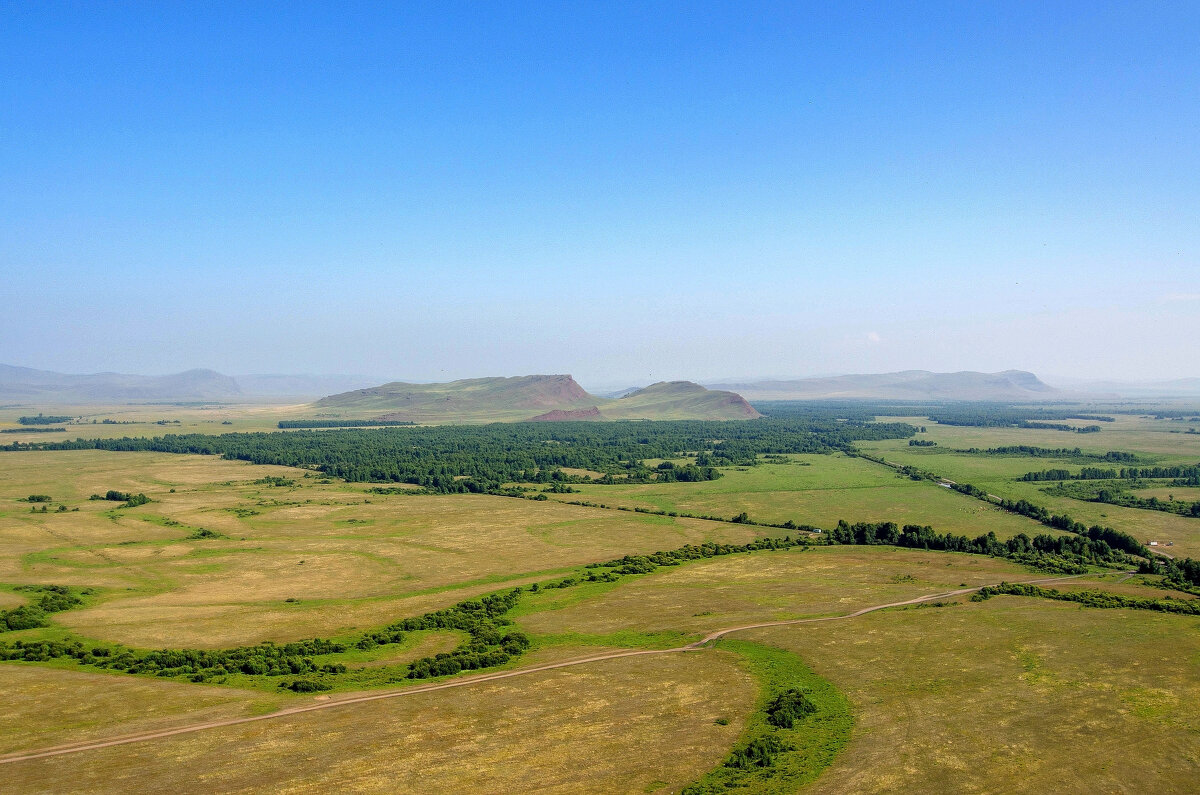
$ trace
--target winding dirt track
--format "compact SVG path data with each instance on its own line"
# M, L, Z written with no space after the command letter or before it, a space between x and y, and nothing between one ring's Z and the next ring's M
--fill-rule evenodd
M192 724L175 728L121 736L108 739L48 747L34 751L0 756L0 765L94 750L120 745L148 741L217 728L280 718L367 702L409 696L436 691L469 686L547 671L608 660L638 656L693 652L702 650L713 642L729 634L753 629L842 620L858 617L872 612L958 596L975 592L986 586L978 586L939 593L868 607L842 615L765 622L721 629L710 633L698 641L677 648L652 650L631 650L605 653L520 669L467 677L440 683L321 702L299 707L288 708L264 715L235 718ZM1026 581L1022 584L1034 584L1071 579L1085 575L1069 575Z

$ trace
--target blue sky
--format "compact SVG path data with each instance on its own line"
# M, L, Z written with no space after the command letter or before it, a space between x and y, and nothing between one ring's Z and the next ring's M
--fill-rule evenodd
M586 385L904 369L1022 369L1073 376L1157 378L1200 374L1200 8L1194 3L738 3L80 4L9 2L0 13L0 362L70 371L169 372L202 365L228 372L354 372L417 380L570 371Z

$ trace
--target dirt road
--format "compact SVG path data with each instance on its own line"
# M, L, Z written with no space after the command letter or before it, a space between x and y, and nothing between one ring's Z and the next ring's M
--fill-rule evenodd
M775 621L724 628L710 633L700 640L681 647L657 650L631 650L605 653L515 670L472 676L434 684L410 687L398 690L324 701L299 707L294 707L263 715L228 719L192 724L175 728L122 736L101 740L48 747L34 751L0 756L0 765L165 738L212 729L274 719L368 702L409 696L454 688L464 687L547 671L627 657L695 652L702 650L715 641L730 634L753 629L850 619L877 611L959 596L977 591L984 586L965 588L867 607L844 615ZM1072 579L1083 575L1070 575L1025 581L1025 585Z

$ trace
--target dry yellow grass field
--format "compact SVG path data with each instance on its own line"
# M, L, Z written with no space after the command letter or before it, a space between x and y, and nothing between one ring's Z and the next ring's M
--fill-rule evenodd
M851 699L856 723L849 745L810 790L815 793L920 791L966 793L1009 792L1044 793L1148 792L1193 793L1200 775L1200 627L1194 617L1092 609L1019 597L998 597L986 602L870 614L854 621L750 631L741 636L792 650Z
M526 600L533 612L520 616L518 625L533 634L570 637L577 634L602 636L629 630L644 632L676 631L700 635L719 628L756 622L844 614L868 606L1008 580L1017 581L1046 576L1000 560L972 555L918 551L897 548L841 546L736 555L667 568L583 600L569 592L549 592Z
M0 664L0 687L7 696L0 701L0 754L97 739L268 712L297 699L274 694L148 678L86 672L26 664ZM10 787L15 780L9 768L2 773Z
M616 660L477 686L381 701L194 733L168 739L7 765L2 769L7 785L21 792L218 791L326 792L331 791L428 793L433 792L672 792L719 764L738 734L758 691L753 680L724 652Z
M146 453L62 452L10 454L0 487L0 582L65 584L103 589L95 605L58 616L58 623L86 636L144 647L174 646L219 647L265 639L285 640L350 631L387 622L572 567L632 552L645 553L707 540L746 541L762 532L754 528L695 520L649 516L480 495L430 496L372 495L362 486L318 482L301 470L260 466L208 457ZM86 499L111 488L148 494L155 502L135 509L114 509L115 503ZM80 511L34 513L18 498L41 492ZM267 475L294 478L297 487L271 487L253 482ZM197 528L220 533L224 538L188 540Z

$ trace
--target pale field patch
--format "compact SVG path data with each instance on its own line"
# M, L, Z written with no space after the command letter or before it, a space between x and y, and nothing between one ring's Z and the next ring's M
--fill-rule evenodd
M518 618L518 626L531 633L551 635L605 635L630 629L644 632L676 630L697 634L747 623L849 613L863 607L984 584L1037 578L1038 574L1004 561L980 556L879 547L839 546L746 554L715 558L676 567L667 567L589 599L572 601L557 609L556 601L565 598L553 592L527 597L530 612ZM551 609L536 613L539 604Z
M7 780L24 792L62 792L171 791L180 793L266 789L276 792L478 792L483 793L612 791L616 792L675 791L720 763L741 730L758 690L754 682L726 653L710 652L615 660L470 687L354 705L148 742L5 766ZM729 726L715 725L717 717L727 718Z
M25 664L6 663L0 666L0 687L7 696L0 700L0 753L8 753L125 734L156 730L206 721L268 712L283 704L305 701L297 697L140 677L62 669ZM10 786L14 781L11 768L0 768Z

